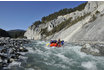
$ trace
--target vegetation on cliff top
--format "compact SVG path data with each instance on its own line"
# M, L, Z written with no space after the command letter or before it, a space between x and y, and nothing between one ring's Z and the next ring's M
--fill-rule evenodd
M89 15L91 14L89 13L85 14L84 16L78 17L74 20L71 21L72 18L70 18L67 20L58 25L59 26L54 27L54 29L48 32L47 29L47 28L41 30L41 34L44 35L49 36L56 33L57 32L58 32L64 28L67 28L71 26L80 21Z
M59 16L69 14L78 10L79 11L83 10L85 7L87 3L86 1L85 3L81 4L78 6L74 8L68 8L70 9L66 8L58 11L59 12L55 12L52 14L50 14L47 16L42 17L41 21L37 21L32 24L36 26L42 23L46 23L52 20L57 18Z

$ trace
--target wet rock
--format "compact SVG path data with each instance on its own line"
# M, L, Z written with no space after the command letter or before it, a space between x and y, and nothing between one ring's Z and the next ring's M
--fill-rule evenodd
M2 67L7 67L8 65L8 63L2 63Z
M7 43L4 43L0 42L0 46L3 46Z
M2 60L7 59L7 57L3 55L0 55L0 57Z
M11 58L15 60L19 59L19 57L17 56L11 56Z
M0 38L0 48L2 45L2 48L0 50L0 69L3 67L7 67L8 65L14 61L15 61L19 60L19 56L21 56L20 52L27 52L29 51L25 48L24 44L30 43L29 42L29 40L23 39L16 39L6 38L2 37L4 38Z
M87 44L83 45L83 47L81 49L81 51L86 53L89 54L96 56L104 56L104 46L102 46L99 44Z
M19 51L22 52L28 52L28 50L26 48L20 47Z
M15 60L11 58L7 60L7 63L11 63Z
M1 53L7 53L7 49L3 49L2 48Z

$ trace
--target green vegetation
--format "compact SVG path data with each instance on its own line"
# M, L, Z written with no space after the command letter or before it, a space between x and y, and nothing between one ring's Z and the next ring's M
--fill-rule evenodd
M86 4L88 3L86 2L82 4L77 7L68 9L66 8L54 13L44 17L43 16L41 20L43 21L41 22L47 22L52 20L58 17L59 16L68 14L76 11L76 10L80 11L84 9Z
M84 19L89 15L91 14L89 13L85 14L84 16L78 17L67 25L67 28L71 26L80 21L83 19Z
M93 15L91 20L88 22L92 22L95 21L97 17L94 15Z
M72 18L69 18L69 19L56 26L55 25L54 29L48 32L47 33L47 28L40 30L42 31L41 34L46 34L44 35L48 36L60 31L61 30L65 27L66 27L66 25L70 22Z
M95 14L99 14L100 12L97 10Z
M69 14L76 11L76 10L80 11L84 9L87 3L86 1L85 3L81 4L78 6L74 8L68 8L70 9L66 8L58 11L59 12L55 12L52 14L50 14L47 16L42 17L41 21L37 21L33 23L33 25L37 25L36 26L42 23L47 23L47 22L57 18L59 16Z
M41 29L41 34L44 35L42 34L48 35L47 28L43 29Z
M36 27L42 23L42 22L38 20L39 21L37 21L32 24L36 26Z
M14 30L6 31L2 29L0 29L0 37L5 37L18 38L24 38L24 35L25 31L23 30Z
M49 36L57 32L58 32L64 28L67 28L73 25L79 21L80 21L89 15L91 14L89 13L87 14L86 14L83 16L79 17L76 19L72 21L70 20L73 18L70 18L67 20L58 25L59 26L54 27L54 29L48 32L47 29L47 28L41 30L41 34L43 35L46 34L44 35Z
M0 30L0 37L11 37L9 35L5 30L1 29Z
M24 38L24 35L25 31L23 30L12 30L8 31L8 32L11 38Z
M34 22L32 26L35 25L36 27L41 24L44 23L46 23L52 20L57 18L59 16L69 14L78 10L79 11L83 10L85 7L87 3L87 2L84 3L74 8L69 8L71 9L66 8L61 10L57 12L54 12L54 13L47 16L42 17L41 21L38 21ZM54 27L53 30L52 30L48 32L47 29L48 28L42 29L41 30L41 34L44 35L49 36L57 32L58 32L64 28L67 28L71 26L79 21L83 19L88 15L91 13L87 14L83 16L79 17L76 19L72 21L70 20L73 18L68 18L70 19L66 20L57 26Z

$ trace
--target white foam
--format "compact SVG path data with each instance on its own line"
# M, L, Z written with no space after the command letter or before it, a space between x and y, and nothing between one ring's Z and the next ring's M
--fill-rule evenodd
M29 47L25 47L27 48L29 53L34 53L34 52L33 48Z
M4 67L4 69L9 69L14 66L19 66L20 67L21 66L21 62L18 62L14 61L7 66L9 67Z
M81 47L82 46L74 46L69 48L71 49L69 50L72 50L78 55L82 58L86 57L87 55L83 52L80 51Z
M80 51L81 47L82 46L76 46L68 44L66 44L66 46L58 48L56 46L55 48L49 47L46 46L46 43L39 42L38 44L38 42L34 45L32 46L34 47L28 47L27 48L29 51L29 53L35 53L32 55L37 55L41 58L43 59L38 61L41 61L39 62L44 62L44 64L48 65L46 66L51 65L57 67L57 66L61 68L67 69L68 70L72 70L70 69L72 65L73 66L76 65L80 66L80 65L77 64L81 64L81 66L82 67L86 70L97 70L97 68L96 64L99 63L100 63L100 61L96 59L99 59L94 57L95 56L89 55L88 55ZM86 59L90 60L94 60L90 62L91 61L86 62L82 62L83 60L87 60ZM30 68L26 69L29 70L33 70ZM80 59L81 59L81 62L77 61ZM98 61L96 63L93 61ZM88 45L87 45L88 47L90 46ZM34 50L33 48L34 48L36 49ZM37 61L39 60L37 59L36 57ZM38 45L40 46L35 46ZM75 56L77 57L72 57ZM59 61L61 62L56 62ZM77 58L78 56L78 60ZM49 60L50 58L51 60ZM52 56L52 59L51 58Z
M21 62L12 61L14 62L10 63L9 67L10 66L20 66L21 64Z
M47 49L52 49L50 47L46 46L44 46L46 50Z
M22 55L24 55L28 52L18 52Z
M38 41L37 44L46 44L46 42L44 41Z
M89 62L82 62L81 66L87 69L88 70L97 70L96 63L92 61L87 61Z
M24 69L27 70L36 70L32 68L27 68L29 69Z
M54 66L59 67L65 69L69 69L70 70L70 67L68 66L66 66L62 64L54 64Z
M72 65L77 62L72 60L74 59L70 58L67 57L63 55L65 54L58 53L59 54L54 54L59 57L58 60L62 59L60 60L62 61L59 63L65 64Z
M59 53L55 55L62 59L66 60L70 59L68 58L63 55Z
M2 62L2 59L0 57L0 62Z
M27 60L28 58L29 57L19 56L20 60L21 59Z

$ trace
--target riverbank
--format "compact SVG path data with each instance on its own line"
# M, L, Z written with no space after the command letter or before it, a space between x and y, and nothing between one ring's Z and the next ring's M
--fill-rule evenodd
M7 37L1 37L0 40L0 70L2 70L3 67L7 67L8 65L14 61L15 61L19 60L19 56L23 55L20 53L22 52L28 52L28 49L25 48L24 44L28 44L29 42L29 40L25 39L15 39Z

